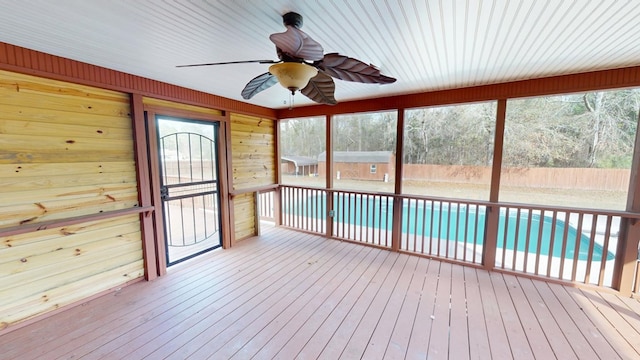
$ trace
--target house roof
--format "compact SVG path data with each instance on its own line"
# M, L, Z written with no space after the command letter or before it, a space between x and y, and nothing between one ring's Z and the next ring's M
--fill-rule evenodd
M183 68L175 65L263 59L277 60L275 46L269 39L270 34L285 31L280 15L294 10L304 17L303 31L323 46L324 53L337 52L376 65L383 74L397 78L394 84L375 85L336 80L336 98L339 102L468 87L640 65L640 8L636 1L594 0L570 1L429 1L425 0L309 1L274 0L266 1L159 1L147 0L125 1L88 0L78 1L28 1L0 0L0 41L11 44L107 68L274 109L287 109L291 104L288 91L276 85L245 101L240 95L249 80L268 71L268 65L255 63ZM314 104L298 92L294 97L294 107Z
M349 151L345 152L341 151L333 151L333 162L350 163L389 163L392 153L391 151ZM318 161L326 161L326 152L322 152L318 157Z
M303 166L316 165L319 163L316 159L309 157L290 155L286 155L288 156L281 156L281 161L293 162L295 166Z

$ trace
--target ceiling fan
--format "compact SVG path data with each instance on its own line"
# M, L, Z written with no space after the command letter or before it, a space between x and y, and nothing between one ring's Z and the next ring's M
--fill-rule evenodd
M273 86L278 82L290 91L292 95L298 90L308 98L318 103L333 105L337 103L334 96L335 88L333 78L354 82L383 84L392 83L397 79L380 74L380 70L374 66L353 58L334 53L325 54L321 45L301 30L303 19L299 13L289 12L283 15L283 22L286 27L286 32L271 34L269 38L276 46L278 61L272 60L254 60L181 65L176 67L188 67L247 63L271 64L269 71L250 80L241 93L243 99L250 99L258 93Z

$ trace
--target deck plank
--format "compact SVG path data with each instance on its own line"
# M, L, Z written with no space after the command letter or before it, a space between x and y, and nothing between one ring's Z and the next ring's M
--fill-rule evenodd
M464 267L465 290L467 306L467 323L469 348L468 348L470 359L491 359L491 349L489 343L489 335L487 329L480 290L480 285L478 281L477 269L469 267Z
M329 359L333 360L340 357L355 332L366 312L370 303L374 299L380 288L379 284L384 283L395 264L398 259L398 254L390 254L385 260L380 269L367 285L366 289L361 293L356 302L335 332L318 357L321 359Z
M619 359L621 358L613 347L603 335L599 328L595 325L585 313L585 309L575 301L571 294L568 292L566 287L556 284L545 284L551 289L555 296L562 305L568 315L578 327L586 340L601 359Z
M561 359L577 359L577 357L558 324L544 301L540 296L535 287L532 280L524 278L515 278L520 287L520 301L526 301L532 310L531 315L538 325L538 333L540 337L544 335L544 339L540 338L536 340L540 342L531 346L536 350L536 346L540 346L540 343L548 344L549 348L541 349L544 351L552 351L552 353L545 355ZM533 336L529 338L530 342L536 341Z
M567 313L547 284L539 281L530 281L530 283L537 291L538 297L528 285L523 287L528 294L531 291L530 297L538 298L544 302L546 309L554 319L562 335L566 340L571 349L562 348L562 345L555 345L554 350L558 354L571 358L576 357L580 359L588 359L597 358L597 354L594 351L591 344L586 340L574 321ZM560 335L555 334L548 337L553 347L554 342L560 341L554 337L560 338ZM544 331L554 331L547 328L543 326Z
M285 324L260 348L254 353L255 344L258 339L252 339L252 343L248 344L233 357L236 358L271 359L279 353L290 358L296 356L313 335L312 330L317 330L348 292L354 287L358 280L374 263L380 253L369 247L364 247L362 260L355 267L342 269L343 281L337 282L338 278L331 285L322 289L319 294L303 306L300 310L290 321ZM263 336L269 336L268 332Z
M276 227L226 250L216 250L171 268L167 275L150 282L139 282L0 336L0 358L22 359L77 358L91 359L132 358L204 359L231 358L278 359L355 358L378 359L493 359L526 358L597 359L640 358L640 301L614 294L581 289L393 252Z
M436 293L436 299L433 313L432 330L430 334L428 349L427 354L429 359L447 359L449 356L449 331L443 331L441 330L449 328L450 312L451 278L451 271L452 265L449 263L441 263Z
M362 358L368 345L375 345L379 352L383 352L386 347L386 341L383 347L379 344L371 344L371 339L384 312L386 307L390 300L396 287L401 281L401 276L405 271L406 265L410 256L405 254L397 256L397 260L389 270L384 281L375 285L377 288L373 297L369 299L363 297L359 303L364 307L366 307L366 311L357 326L345 348L340 356L341 359L351 359Z
M288 359L291 355L297 353L298 358L309 359L314 359L319 357L356 304L358 300L367 289L371 281L378 278L380 272L384 264L391 260L391 253L384 251L377 254L376 258L372 264L349 290L344 296L336 300L336 304L327 309L331 313L324 319L322 319L322 314L318 315L314 314L314 321L306 324L304 328L295 335L275 357L279 359ZM315 324L320 324L317 328L312 327Z
M173 358L185 358L197 351L223 330L235 323L238 327L244 322L235 320L247 314L246 321L265 309L266 305L273 303L273 295L284 289L289 275L306 262L309 256L313 256L314 251L328 251L338 246L327 242L321 242L319 246L305 245L292 253L286 255L284 260L280 259L275 265L263 268L261 273L243 285L239 284L238 290L231 293L218 304L215 303L206 307L204 311L192 314L186 322L182 323L175 337L164 343L147 356L154 359L168 353ZM304 277L306 273L298 275Z
M391 291L391 296L386 304L373 332L364 352L363 358L368 359L383 359L394 331L397 328L407 327L407 324L399 324L398 319L401 308L411 282L412 276L416 269L418 258L413 256L409 256L405 264L399 279Z
M549 340L540 322L545 313L535 313L531 305L532 299L524 293L518 280L515 276L505 274L503 277L524 332L531 350L535 358L540 359L550 359L557 358L550 345ZM554 326L553 322L548 322L543 325Z
M612 307L606 305L606 303L598 293L590 291L584 291L574 288L567 288L567 290L573 297L576 302L581 305L584 310L586 315L600 328L606 328L610 329L603 334L622 358L640 358L640 337L634 329Z
M383 358L390 359L404 359L405 357L412 330L415 325L415 321L419 303L422 296L422 291L430 261L424 258L419 258L417 265L411 277L411 281L399 313L396 326L390 340Z
M490 274L484 271L477 272L479 282L487 333L490 334L489 339L489 343L492 357L496 359L513 359L508 339L497 298L491 281Z
M293 326L291 319L299 312L306 308L312 308L315 299L317 304L322 290L330 291L331 284L340 284L353 269L353 265L360 263L367 253L360 249L351 249L354 245L342 243L342 249L331 259L323 263L315 258L307 263L313 273L289 292L285 294L272 306L268 310L261 313L259 318L254 321L226 343L223 343L225 338L228 338L234 331L226 331L224 336L215 337L215 343L220 345L213 346L213 341L206 345L210 349L219 347L218 351L214 352L210 357L216 359L228 359L235 356L241 359L248 359L279 331L284 325ZM319 267L313 271L311 267Z
M226 277L211 275L201 280L207 285L195 286L157 307L129 321L138 324L124 334L107 334L111 338L108 343L98 347L95 341L88 342L72 354L78 356L88 353L96 357L110 357L114 358L132 351L154 339L160 336L166 337L174 335L190 325L202 319L203 314L217 310L216 314L222 314L225 305L233 304L241 294L245 294L247 287L258 286L260 279L278 271L286 272L290 263L285 259L309 252L313 252L314 248L322 244L310 244L305 248L289 247L283 250L282 254L272 255L273 259L262 259L269 262L270 268L265 272L261 266L255 266L256 262L250 262L249 268L243 268L235 269L233 276ZM264 257L263 253L254 255Z
M469 343L468 306L465 286L464 267L455 264L451 269L450 313L450 328L448 345L449 349L449 358L463 360L470 359Z
M499 273L490 273L491 282L493 286L500 310L501 315L513 357L518 360L531 359L535 358L516 308L508 290L504 275Z
M633 330L635 330L636 336L633 337L636 339L640 339L640 314L634 311L634 310L630 305L634 305L634 302L624 302L620 296L608 293L600 292L599 294L609 307L616 311L620 317L626 321ZM636 345L635 348L640 348L637 342L633 342L632 345ZM634 332L630 331L630 335ZM638 303L636 300L635 302L637 305Z
M415 317L414 325L406 352L406 359L423 359L427 358L429 340L432 328L434 310L436 299L436 291L438 283L438 276L440 269L441 263L437 261L431 261L428 267L426 277L423 285L421 297Z

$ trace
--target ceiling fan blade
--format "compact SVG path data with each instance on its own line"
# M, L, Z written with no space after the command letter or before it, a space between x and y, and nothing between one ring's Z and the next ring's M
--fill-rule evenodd
M312 61L317 61L322 60L324 51L321 45L301 30L292 26L287 26L287 30L282 33L277 33L271 34L269 38L276 46L276 47L289 56Z
M316 76L311 78L307 86L300 90L301 93L310 99L316 102L326 104L333 105L337 103L334 96L335 88L335 84L332 78L329 76L320 72Z
M276 77L270 73L267 72L256 77L249 82L242 91L241 94L244 99L249 99L258 93L273 86L278 82Z
M378 83L382 84L393 83L397 79L380 74L380 69L356 59L338 54L339 53L331 53L325 55L322 61L317 64L318 68L331 76L342 80L365 83Z
M219 65L238 64L249 63L270 64L274 64L279 62L281 61L267 60L248 60L244 61L237 61L225 62L207 63L197 64L179 65L175 66L178 67L191 67L206 66Z

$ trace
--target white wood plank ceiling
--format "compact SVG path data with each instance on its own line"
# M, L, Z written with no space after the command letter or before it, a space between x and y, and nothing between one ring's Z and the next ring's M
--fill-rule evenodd
M580 72L640 65L640 5L637 0L359 0L298 1L274 0L212 1L194 0L0 0L0 41L243 101L239 93L250 79L267 71L268 65L254 64L230 65L195 68L175 68L180 64L260 59L277 59L274 46L268 39L269 34L284 31L280 15L294 10L304 16L303 31L322 44L326 53L338 52L378 66L384 74L397 78L398 82L388 85L359 84L336 80L336 100L342 101L470 86ZM277 85L253 97L247 102L272 108L288 107L288 92ZM296 106L313 103L298 93L295 97Z

